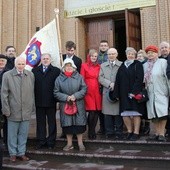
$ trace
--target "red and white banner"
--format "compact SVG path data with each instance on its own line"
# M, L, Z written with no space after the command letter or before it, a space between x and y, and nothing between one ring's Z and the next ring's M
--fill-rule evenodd
M29 70L30 70L40 64L41 54L46 53L52 54L51 55L52 59L52 63L51 64L60 68L60 62L59 47L58 36L56 26L56 20L54 19L49 23L37 32L34 35L29 42L24 51L21 55L22 56L26 59L26 69Z

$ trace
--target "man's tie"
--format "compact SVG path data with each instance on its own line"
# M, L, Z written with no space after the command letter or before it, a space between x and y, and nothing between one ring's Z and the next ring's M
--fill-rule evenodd
M47 68L48 67L44 67L43 70L43 72L46 72Z
M23 74L22 71L21 72L20 70L18 75L19 75L21 78Z

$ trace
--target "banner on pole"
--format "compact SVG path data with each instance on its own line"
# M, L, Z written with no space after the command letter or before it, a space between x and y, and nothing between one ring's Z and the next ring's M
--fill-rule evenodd
M24 52L20 55L26 59L26 69L29 70L30 70L38 65L39 65L41 58L41 54L46 53L47 53L51 54L52 60L51 64L60 68L60 62L59 47L58 36L56 26L56 19L53 19L53 20L37 32L34 35L29 42L24 51Z

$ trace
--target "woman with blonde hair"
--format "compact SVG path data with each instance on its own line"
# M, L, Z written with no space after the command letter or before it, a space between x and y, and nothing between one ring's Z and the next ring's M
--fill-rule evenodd
M101 111L102 105L102 101L100 91L100 85L98 81L100 66L97 61L98 57L98 54L96 50L95 49L91 49L89 52L88 58L86 63L83 63L81 67L81 71L80 74L82 75L87 86L87 92L85 96L85 106L86 110L89 114L88 115L88 135L89 139L96 139L96 134L95 130L98 119L98 115Z

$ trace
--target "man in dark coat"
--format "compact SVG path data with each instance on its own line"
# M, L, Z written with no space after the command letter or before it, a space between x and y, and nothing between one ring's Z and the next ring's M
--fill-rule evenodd
M108 61L108 56L107 52L109 48L109 45L107 40L101 40L99 46L98 62L100 65L103 63ZM99 120L100 124L99 122L100 126L99 131L96 133L99 135L104 135L105 133L105 124L104 115L101 111L99 114ZM103 91L103 86L101 84L100 90L102 94Z
M169 80L170 78L170 44L168 42L162 41L164 42L161 42L159 47L160 49L161 56L159 56L159 58L163 58L167 60L167 65L168 63L166 70L166 74ZM168 116L166 127L166 131L167 129L166 134L169 138L170 136L170 117ZM169 109L170 107L170 101L169 103Z
M8 70L10 70L14 68L14 63L16 56L16 50L14 46L10 45L8 46L7 46L5 50L6 54L5 53L7 61L5 68L6 72ZM4 122L5 120L3 127L3 140L5 145L7 145L7 119L5 115L4 118Z
M2 78L3 74L8 70L5 68L7 61L7 57L1 54L0 55L0 91L1 89L2 82ZM3 152L4 144L2 143L0 143L0 169L2 169L2 164ZM2 110L1 112L2 107L1 102L0 100L0 114L2 117ZM0 131L2 126L3 129L3 126L4 125L0 126ZM1 135L0 133L0 137L1 139ZM3 135L4 137L4 134Z
M54 84L55 80L59 75L60 73L60 69L51 65L51 55L46 53L47 54L42 54L41 59L41 65L33 69L32 72L34 73L35 79L35 97L36 113L37 129L36 134L38 142L37 149L40 149L46 146L49 148L54 148L55 144L56 136L56 101L53 95ZM48 137L46 137L46 118L47 116L48 128Z
M82 62L81 58L80 58L75 55L76 45L73 41L67 41L65 46L66 48L66 54L63 55L63 61L67 58L71 58L74 62L75 66L76 65L78 73L79 72L80 73L81 66Z

